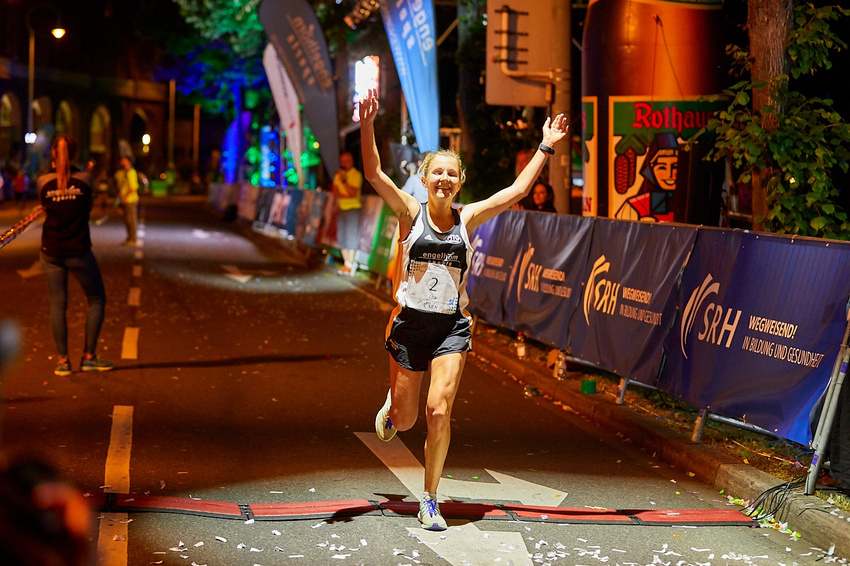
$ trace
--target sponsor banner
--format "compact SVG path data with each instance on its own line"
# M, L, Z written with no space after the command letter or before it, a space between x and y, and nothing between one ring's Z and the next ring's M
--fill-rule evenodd
M418 147L421 151L436 151L439 146L439 97L437 81L436 32L433 4L433 0L396 0L380 3L380 10L400 81L408 108Z
M692 256L683 274L678 309L680 314L665 343L666 363L661 375L660 388L699 407L705 407L714 413L747 421L804 445L810 441L809 412L827 385L844 332L846 307L850 290L850 244L720 230L701 230Z
M368 267L371 272L381 275L387 274L390 262L393 255L398 227L398 219L387 204L383 204L374 234L373 247L373 253L370 255Z
M258 7L258 16L267 35L285 69L302 104L304 117L320 146L319 151L328 173L332 176L339 164L339 131L337 121L337 103L333 72L328 55L325 37L313 10L305 0L263 0Z
M597 219L586 268L583 274L584 286L579 308L572 317L570 327L572 355L591 362L606 370L629 379L648 384L656 384L661 363L663 342L674 322L677 279L693 247L698 232L695 226L625 222Z
M470 312L496 325L504 326L504 317L505 292L513 270L512 262L516 255L523 228L526 212L509 210L488 221L476 229L471 236L471 243L475 251L467 283L467 292L470 299Z
M566 349L569 344L569 321L572 313L576 310L581 293L584 273L593 234L593 218L542 213L521 213L524 218L522 234L513 256L504 298L505 310L504 325L557 348Z
M303 181L301 159L303 149L301 119L299 108L299 100L291 80L273 45L268 43L263 56L263 64L266 72L281 125L286 135L286 147L290 149L292 156L292 161L298 176L300 185Z

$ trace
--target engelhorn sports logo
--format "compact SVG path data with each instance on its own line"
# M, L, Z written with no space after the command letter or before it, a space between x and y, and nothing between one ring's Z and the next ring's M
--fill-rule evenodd
M725 335L726 337L725 347L729 349L741 315L741 310L726 309L721 305L711 302L706 305L703 315L703 325L701 330L697 335L697 339L716 345L720 345ZM684 309L681 321L680 334L680 344L683 355L687 359L687 354L685 350L688 338L701 310L703 305L711 295L718 295L720 291L720 283L713 280L712 275L708 273L701 286L693 291ZM730 320L734 312L734 322Z
M586 284L583 301L583 307L586 323L590 326L589 317L591 307L595 310L609 314L614 315L616 311L617 298L621 284L613 282L607 279L596 279L601 275L608 272L610 268L610 263L603 254L595 262L592 269Z

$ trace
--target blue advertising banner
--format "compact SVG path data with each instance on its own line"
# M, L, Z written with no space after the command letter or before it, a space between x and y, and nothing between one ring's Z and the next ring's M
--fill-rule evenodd
M582 291L583 276L589 253L593 233L594 219L590 217L570 216L545 213L524 213L524 228L514 256L510 278L507 283L505 295L505 324L513 329L559 349L566 349L569 344L569 321L578 304Z
M573 316L570 325L572 355L591 362L606 370L626 378L648 384L655 384L661 367L663 342L673 324L677 302L675 298L677 278L693 247L697 232L694 226L615 221L608 219L597 219L587 267L583 274L584 286L580 308Z
M339 164L339 133L337 121L337 110L336 91L324 36L313 9L305 0L263 0L258 9L259 20L292 82L303 108L304 117L320 146L319 151L328 173L332 176Z
M467 284L467 291L470 301L469 311L495 325L504 325L504 300L507 284L514 269L513 262L522 232L525 219L525 212L509 210L490 220L476 229L471 236L471 242L475 252Z
M683 273L679 306L680 315L664 344L667 359L659 385L671 394L718 414L743 420L805 445L810 438L808 414L828 383L845 327L845 311L850 290L850 244L720 230L701 230L695 249Z
M405 98L407 103L419 151L436 151L439 146L439 97L437 81L436 32L433 4L433 0L391 0L380 3L380 10Z

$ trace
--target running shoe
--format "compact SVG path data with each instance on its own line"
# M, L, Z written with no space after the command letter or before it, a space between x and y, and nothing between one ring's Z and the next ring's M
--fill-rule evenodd
M440 513L439 504L429 496L425 496L420 502L420 507L418 515L419 520L425 530L438 531L442 531L447 529L447 523Z
M92 371L109 371L113 369L114 365L112 362L105 361L96 356L95 356L90 359L83 357L81 361L81 370L85 372Z
M54 370L54 374L58 376L68 376L72 374L70 362L68 360L64 361L60 361Z
M376 433L380 440L387 442L391 440L395 435L397 431L392 422L389 416L389 412L391 405L391 390L389 390L384 404L377 414L375 422Z

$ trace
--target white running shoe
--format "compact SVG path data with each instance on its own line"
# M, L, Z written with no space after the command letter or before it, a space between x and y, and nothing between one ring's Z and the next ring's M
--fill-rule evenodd
M447 523L440 513L439 504L429 496L425 496L420 502L420 509L418 515L419 520L425 530L438 531L442 531L447 529Z
M380 440L387 442L391 440L395 435L397 430L393 425L389 416L389 412L391 405L391 390L389 390L384 404L377 414L375 422L376 433Z

